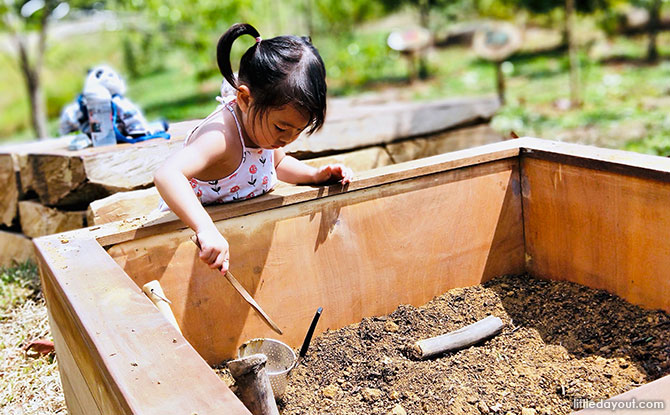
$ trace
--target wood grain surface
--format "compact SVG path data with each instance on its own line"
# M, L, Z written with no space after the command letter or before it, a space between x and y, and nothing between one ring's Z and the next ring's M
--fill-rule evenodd
M315 309L322 305L324 311L319 329L335 329L358 321L363 317L390 313L400 304L420 305L450 288L477 284L500 274L523 272L523 244L517 159L511 158L345 193L220 221L216 223L231 245L231 271L286 334L277 337L233 290L218 272L210 269L198 259L196 246L189 239L191 230L169 232L116 245L107 251L139 286L156 278L173 302L172 307L185 336L208 362L213 363L232 357L238 345L253 337L276 337L295 347L299 346Z

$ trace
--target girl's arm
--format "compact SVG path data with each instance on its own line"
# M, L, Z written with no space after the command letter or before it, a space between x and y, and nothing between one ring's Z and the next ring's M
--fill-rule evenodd
M317 168L312 167L298 160L291 156L286 155L284 150L280 148L275 150L274 156L275 160L275 167L278 179L284 182L295 184L319 184L338 181L344 184L350 183L353 178L353 171L341 164L332 164Z
M222 273L227 271L229 262L229 250L228 243L218 230L210 217L196 196L189 182L189 178L195 177L212 163L220 159L225 151L226 144L224 135L219 131L211 131L200 135L198 139L167 159L161 167L154 173L154 182L158 191L165 202L180 219L195 231L201 246L200 258L212 268L221 268Z

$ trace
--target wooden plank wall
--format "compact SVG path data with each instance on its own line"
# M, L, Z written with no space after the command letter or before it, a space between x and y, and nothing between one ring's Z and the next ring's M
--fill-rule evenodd
M114 245L108 252L140 286L153 279L159 280L166 294L172 301L172 308L187 339L210 364L232 357L238 345L251 338L265 336L279 338L294 347L299 346L316 308L322 306L324 310L318 330L335 329L359 321L363 317L390 313L400 304L420 305L451 288L473 285L502 274L523 272L523 240L518 157L513 157L492 162L425 175L220 221L216 224L231 244L231 271L286 333L282 336L275 335L241 299L218 273L207 268L197 257L196 247L189 241L190 230L175 231Z
M607 163L591 159L560 155L550 156L532 152L521 156L523 207L527 259L526 268L531 274L556 280L566 280L611 292L633 303L652 309L670 310L670 279L667 274L670 267L670 246L667 239L670 234L670 174L650 169L646 171L632 166L622 165L621 160L627 154L620 152L618 163ZM582 154L588 154L588 148L582 145Z
M65 398L70 414L164 414L168 413L193 414L228 414L249 415L248 411L187 342L167 321L94 239L39 238L35 242L40 260L42 287L48 305L49 321L56 347Z

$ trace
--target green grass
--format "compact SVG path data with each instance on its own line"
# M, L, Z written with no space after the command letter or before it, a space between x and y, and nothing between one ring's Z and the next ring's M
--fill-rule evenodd
M34 297L40 291L40 283L36 265L29 261L12 267L4 267L0 268L0 319L4 316L7 311L22 304L26 299Z
M654 65L641 64L646 51L646 38L618 38L610 42L605 55L616 59L595 60L584 50L581 56L581 93L584 104L581 108L566 109L561 105L569 96L568 60L563 50L540 53L519 53L507 63L507 103L492 120L492 127L506 135L513 129L517 134L572 141L663 155L668 154L670 135L666 131L670 123L670 60ZM387 32L368 30L350 36L328 37L318 36L314 39L326 63L330 95L351 95L390 88L404 90L404 97L427 99L495 94L494 66L476 57L470 49L461 47L434 50L428 57L429 79L407 85L408 63L402 56L388 50L385 43ZM165 57L161 70L137 79L128 79L129 97L140 106L149 119L165 118L172 122L203 117L215 107L220 77L197 80L194 68L183 55L174 54ZM53 44L49 50L44 80L50 117L50 132L56 133L58 112L63 105L72 101L81 88L86 68L104 61L124 72L120 33L108 32ZM28 112L20 77L6 56L0 60L0 86L9 92L0 97L0 136L20 140L32 136L27 126ZM670 59L670 32L659 37L660 54Z

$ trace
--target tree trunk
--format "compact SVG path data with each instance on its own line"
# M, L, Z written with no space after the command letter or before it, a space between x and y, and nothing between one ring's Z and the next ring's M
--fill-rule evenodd
M496 87L499 101L501 105L505 105L505 83L504 74L502 68L502 62L499 61L494 63L496 71Z
M313 8L312 1L314 0L305 0L305 13L306 23L308 35L310 37L314 36L313 18L313 14L312 10Z
M20 32L14 31L14 39L19 57L19 64L25 83L29 101L31 113L31 123L37 138L42 139L47 137L47 127L46 108L41 88L41 72L46 45L47 23L47 18L49 14L45 12L42 17L39 31L37 48L32 66L30 60L27 42Z
M47 129L47 123L46 108L42 91L41 86L40 76L35 69L28 85L28 91L30 100L31 116L31 120L37 139L43 139L48 137Z
M648 27L648 40L647 61L652 62L656 62L659 57L657 46L657 38L659 30L660 22L660 11L662 0L655 0L653 3L649 12L650 16Z
M24 39L18 34L16 34L16 41L19 57L19 66L24 79L25 84L30 106L30 110L31 124L35 133L37 138L40 139L47 137L46 123L47 125L45 107L41 91L40 83L39 68L31 66L28 55L28 51Z
M565 25L568 41L569 59L570 81L570 98L572 107L577 107L581 106L580 92L579 89L579 62L577 52L577 47L574 35L574 19L575 17L574 0L566 0L565 19Z
M429 29L429 17L430 11L429 0L420 0L419 3L419 15L420 23L421 27L428 29Z
M429 20L430 14L430 9L429 0L419 0L419 13L420 25L424 28L430 32L430 24ZM424 79L428 78L428 68L426 60L426 49L422 49L417 52L417 57L418 65L417 74L419 79Z

